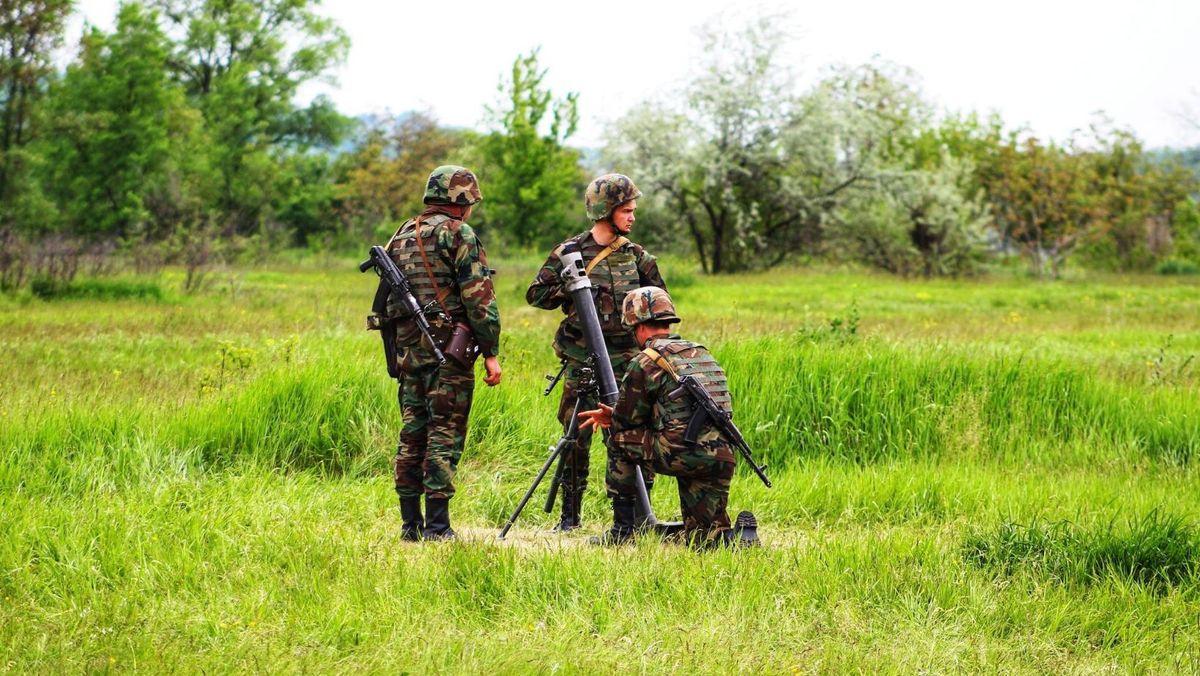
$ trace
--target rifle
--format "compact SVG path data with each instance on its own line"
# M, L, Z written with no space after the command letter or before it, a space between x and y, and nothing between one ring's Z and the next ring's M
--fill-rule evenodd
M766 464L758 465L752 456L751 450L738 428L733 422L730 415L719 407L710 394L694 376L684 375L677 380L679 387L668 394L668 399L674 401L686 395L690 395L696 407L688 423L685 433L685 441L691 444L696 443L699 433L706 422L711 422L717 429L740 453L768 489L773 485L765 473Z
M550 382L543 391L543 396L549 396L550 394L561 380L565 374L568 367L568 362L565 358L561 360L561 368L554 376L546 375L545 378Z
M388 373L394 377L399 377L395 363L394 345L394 326L390 330L390 336L393 340L389 340L389 331L386 327L392 322L381 320L386 314L386 303L389 293L384 291L385 286L390 293L398 298L405 309L412 317L423 336L432 348L434 354L440 364L446 364L446 359L431 334L431 327L424 311L433 306L433 302L422 308L413 294L408 280L381 246L375 245L370 247L369 258L358 266L361 273L374 268L381 280L372 309L377 319L384 341L385 354L388 360Z

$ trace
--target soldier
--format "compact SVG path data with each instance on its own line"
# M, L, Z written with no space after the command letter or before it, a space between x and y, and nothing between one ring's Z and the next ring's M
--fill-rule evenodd
M436 168L429 176L421 215L404 223L385 248L409 281L416 299L428 312L434 338L447 354L447 363L440 365L414 323L399 316L396 343L401 376L399 399L404 421L395 462L394 480L402 517L402 539L453 539L447 506L455 491L452 481L462 453L474 388L474 362L476 351L484 357L485 382L489 387L499 384L502 372L498 359L500 324L497 304L484 247L466 220L482 197L474 174L461 166L446 165ZM456 354L450 346L461 338L464 331L473 344ZM391 318L404 314L389 302L388 313ZM425 494L425 516L421 513L421 494Z
M581 427L601 427L611 430L607 481L624 499L614 501L614 522L610 531L592 542L599 544L620 544L632 540L637 525L633 508L635 497L634 470L638 465L678 479L685 541L698 547L732 544L757 544L756 523L751 512L740 513L735 527L731 527L727 509L729 490L736 463L732 446L711 424L704 426L693 444L683 439L693 408L686 396L673 401L667 396L677 388L677 379L688 374L698 379L720 408L731 413L731 400L724 371L704 346L686 341L671 332L671 325L680 321L669 294L660 288L644 287L626 295L623 306L623 321L633 329L636 341L643 348L626 370L615 408L600 404L598 409L580 413Z
M570 297L562 287L560 253L569 242L577 242L592 283L596 288L596 307L615 376L619 381L625 367L638 351L630 329L622 324L620 314L623 300L630 291L643 286L666 288L654 257L628 239L634 223L637 200L642 194L628 177L620 174L607 174L592 180L585 194L585 208L592 225L591 229L564 241L554 249L527 290L526 299L531 306L549 310L560 308L565 315L556 332L553 345L565 368L564 385L558 416L564 427L579 395L579 373L587 358L586 344ZM579 528L581 500L587 485L592 431L581 430L575 445L563 451L562 476L563 498L561 519L556 529L562 531ZM646 476L647 490L652 487L652 476ZM609 489L609 497L617 498L616 494Z

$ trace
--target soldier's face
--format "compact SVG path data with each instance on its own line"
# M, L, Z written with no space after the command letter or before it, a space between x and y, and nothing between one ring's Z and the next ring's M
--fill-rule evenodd
M636 200L632 200L621 205L614 210L611 217L612 224L621 233L626 234L630 232L635 221L635 213L637 206Z

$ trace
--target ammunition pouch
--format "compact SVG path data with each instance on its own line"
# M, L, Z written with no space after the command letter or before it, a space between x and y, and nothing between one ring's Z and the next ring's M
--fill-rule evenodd
M455 320L453 327L442 351L446 358L453 361L461 367L471 369L479 353L479 349L469 325L465 322Z

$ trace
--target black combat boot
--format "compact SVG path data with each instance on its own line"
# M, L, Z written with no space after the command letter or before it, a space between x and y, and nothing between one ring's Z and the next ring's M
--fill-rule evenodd
M613 499L613 506L614 518L613 525L610 530L599 536L594 536L588 540L592 545L613 546L633 542L635 529L635 510L636 498L621 496Z
M421 539L424 526L421 508L421 496L400 497L400 509L402 521L401 539L407 541L417 541Z
M581 511L582 491L577 491L569 490L564 488L561 518L559 524L555 526L554 531L561 532L565 532L579 528Z
M642 505L640 500L635 499L634 504L634 526L639 530L644 530L649 524L649 514ZM654 481L647 481L645 484L648 499L651 498Z
M425 527L422 533L423 540L453 540L456 536L450 525L450 520L448 508L449 498L435 498L426 496L426 516Z
M690 534L686 541L688 546L698 551L707 551L719 549L736 549L749 548L761 546L761 542L757 533L757 522L753 514L748 511L742 511L738 515L731 529L722 531L714 535L706 536L704 532L700 531Z
M749 511L741 511L735 520L732 531L736 538L736 546L751 547L761 546L761 541L758 536L757 531L757 522L755 516Z

